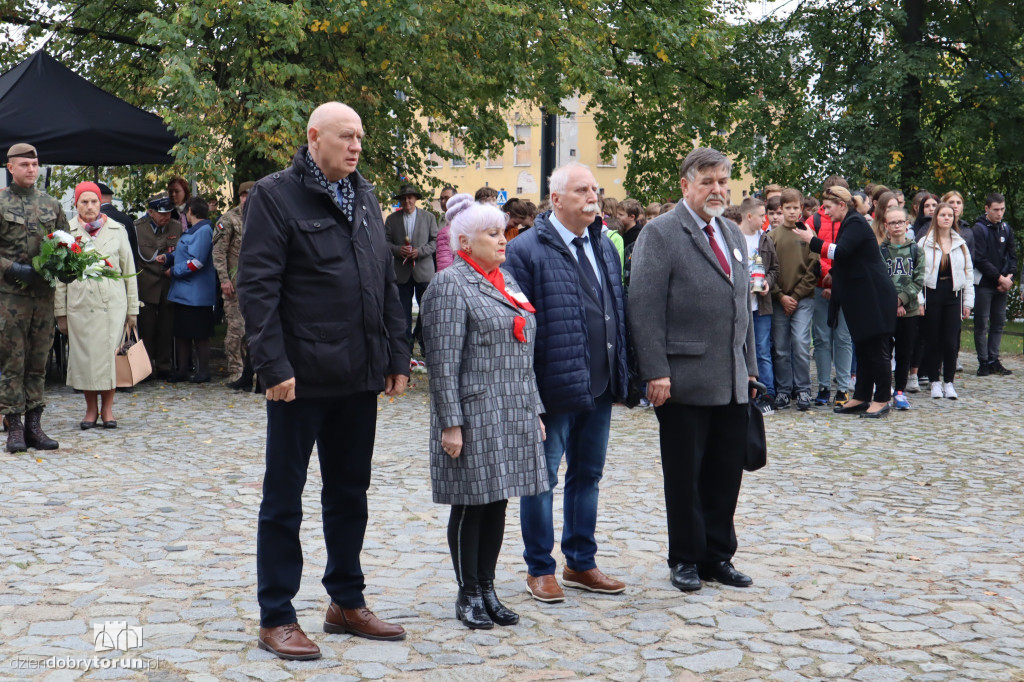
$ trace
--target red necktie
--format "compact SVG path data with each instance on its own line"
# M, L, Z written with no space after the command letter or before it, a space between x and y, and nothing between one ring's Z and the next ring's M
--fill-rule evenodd
M704 230L708 236L710 245L713 251L726 275L730 275L731 273L729 263L724 253L719 246L713 229L710 225L705 225Z

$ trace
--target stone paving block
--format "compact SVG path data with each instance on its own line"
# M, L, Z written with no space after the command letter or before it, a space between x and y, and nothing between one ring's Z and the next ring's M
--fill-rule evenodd
M569 590L564 604L541 605L526 594L517 500L511 500L496 580L499 596L522 617L519 626L472 633L451 617L455 588L445 537L448 508L432 504L426 451L429 416L425 377L402 398L380 400L363 565L368 605L380 616L403 623L410 635L401 643L374 642L320 631L327 598L320 583L325 564L318 463L311 457L301 533L305 566L295 605L300 623L325 654L320 660L283 662L254 646L260 610L255 597L255 524L262 488L265 400L216 385L186 386L148 382L117 398L117 432L80 432L81 396L62 386L47 386L47 425L62 442L59 451L0 456L0 579L0 666L16 656L90 656L94 623L126 621L147 633L139 655L161 659L158 682L273 679L342 680L387 678L482 682L503 678L712 679L721 681L818 679L1011 679L1024 665L1024 591L1019 586L1024 565L1010 548L1024 545L1019 506L1024 474L1020 469L1024 362L1013 356L1004 360L1016 372L1012 378L958 377L958 403L913 399L914 410L871 425L816 408L802 415L787 409L765 419L773 456L766 469L744 478L736 518L739 549L733 562L756 581L749 590L710 585L686 595L669 585L657 423L651 411L614 408L598 523L598 566L628 583L624 595L604 596ZM165 447L169 431L198 444L186 453ZM563 467L554 499L555 532L560 534ZM947 429L950 422L992 425L984 431ZM54 679L78 679L82 672L52 671ZM893 448L893 432L907 445Z

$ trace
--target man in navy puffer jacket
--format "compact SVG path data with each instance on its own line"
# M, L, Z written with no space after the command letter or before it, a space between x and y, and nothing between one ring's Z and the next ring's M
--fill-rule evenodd
M565 561L563 585L611 595L625 590L624 583L604 575L595 564L598 485L602 476L608 439L612 403L623 399L627 382L625 324L619 257L612 242L602 235L598 186L589 168L574 162L555 170L550 179L552 213L539 216L533 228L509 243L504 268L513 276L536 310L535 374L545 409L543 419L547 434L545 448L551 490L557 483L557 472L564 453L567 464L564 492L564 520L561 546ZM534 598L543 602L561 602L565 597L554 575L552 499L551 491L521 499L521 521L528 571L527 586Z

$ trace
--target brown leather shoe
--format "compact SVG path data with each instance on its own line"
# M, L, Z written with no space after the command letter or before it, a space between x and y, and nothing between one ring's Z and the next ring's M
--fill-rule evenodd
M564 594L555 577L553 574L539 576L527 575L527 587L533 598L539 601L547 603L555 603L564 601Z
M335 634L343 634L347 633L374 640L386 640L391 641L404 639L407 633L402 626L380 620L366 606L352 609L343 609L332 601L328 609L323 627L326 633Z
M597 567L583 572L577 572L565 566L562 581L565 586L605 594L617 594L623 592L626 587L625 583L606 576Z
M284 625L270 628L260 628L259 635L258 647L272 653L280 658L288 660L308 660L320 658L321 654L319 647L307 637L297 622Z

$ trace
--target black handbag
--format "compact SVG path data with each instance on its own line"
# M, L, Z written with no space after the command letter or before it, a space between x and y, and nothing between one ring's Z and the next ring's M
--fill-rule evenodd
M763 468L767 463L767 449L766 436L763 415L752 398L748 403L749 414L748 419L747 446L743 466L743 470L751 472ZM765 389L764 385L757 382L751 382L751 387L755 387L761 390Z

